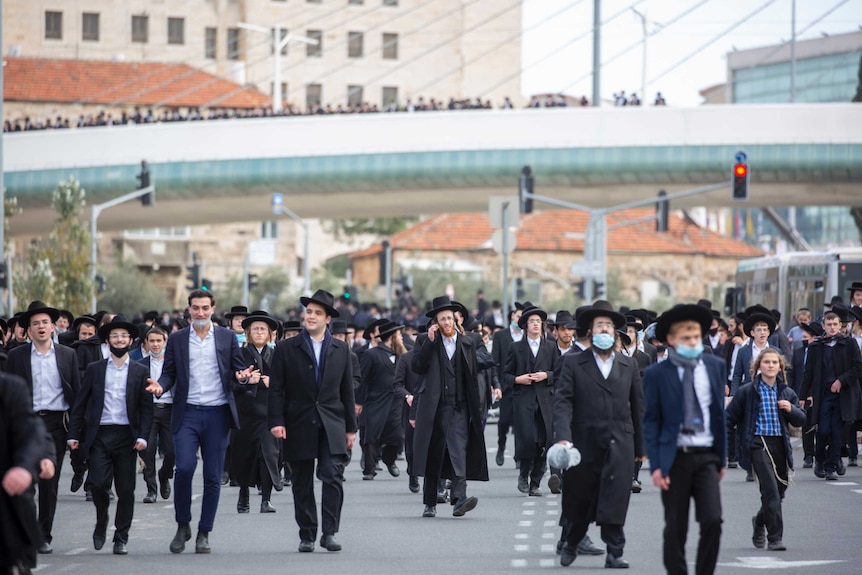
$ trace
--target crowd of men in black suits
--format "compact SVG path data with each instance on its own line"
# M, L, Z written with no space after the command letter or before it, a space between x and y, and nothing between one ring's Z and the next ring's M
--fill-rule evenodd
M497 466L505 465L508 434L514 432L519 493L541 498L544 476L551 493L562 493L560 563L569 566L579 554L606 554L606 568L626 568L624 524L631 494L641 492L640 469L648 455L652 481L662 492L666 520L664 562L669 573L687 572L684 552L690 499L694 500L701 529L697 572L712 573L718 556L722 520L718 484L728 467L740 466L758 478L764 504L752 520L754 547L784 550L781 505L793 465L788 426L802 427L806 437L804 466L828 481L856 463L856 432L862 417L862 282L850 287L850 307L834 297L816 322L802 309L789 336L781 331L776 311L755 305L724 320L708 301L676 306L660 315L645 309L617 309L604 300L553 316L527 301L506 312L480 297L477 313L444 295L427 304L421 324L414 300L404 299L413 319L409 327L362 311L364 318L323 290L301 300L304 320L283 321L266 312L235 305L217 321L215 295L202 289L190 293L184 319L150 312L133 321L107 312L76 317L38 301L0 325L4 335L3 438L18 438L28 428L28 441L16 441L21 457L0 456L3 573L34 567L37 553L52 553L52 530L64 454L69 447L73 493L83 486L96 507L95 550L106 544L109 500L117 496L113 553L126 554L132 522L138 455L144 463L145 504L173 496L177 529L169 550L180 554L191 537L192 482L200 451L205 486L194 552L208 554L221 487L230 480L240 487L237 512L250 511L250 488L259 488L261 513L274 513L270 491L292 487L301 552L313 552L319 534L321 547L335 552L344 497L342 482L358 432L363 480L373 480L384 467L394 478L402 474L396 462L404 454L409 491L423 494L423 517L436 517L438 504L449 502L457 518L477 508L478 499L467 494L468 481L489 480L484 431L489 406L499 406ZM548 455L556 447L580 453L577 465ZM597 523L606 551L594 545L587 534L589 523ZM312 487L315 472L323 484L320 521ZM38 515L32 511L35 484L38 488ZM165 457L156 471L157 451Z

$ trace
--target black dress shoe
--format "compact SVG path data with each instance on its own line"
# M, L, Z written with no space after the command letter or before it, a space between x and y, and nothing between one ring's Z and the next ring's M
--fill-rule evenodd
M260 507L260 513L276 513L276 510L272 505L270 501L266 500L267 501L262 501Z
M237 512L242 514L243 513L250 513L250 497L246 490L245 494L241 489L237 504Z
M566 567L572 564L576 558L578 553L577 548L574 548L567 543L564 543L560 550L560 565Z
M731 469L739 468L738 467L738 462L734 460L735 461L728 461L728 463L727 467Z
M625 569L629 568L629 563L625 560L620 557L615 557L609 553L606 558L605 564L605 568Z
M211 549L210 545L208 541L208 532L200 531L199 530L196 538L195 549L195 553L200 554L207 554L211 553Z
M803 468L812 468L813 466L813 457L808 456L804 458L803 463Z
M387 464L387 469L391 476L394 477L399 477L400 475L400 470L395 463L391 463L393 464Z
M73 475L70 488L73 493L77 492L83 484L84 480L84 474L76 472Z
M849 457L847 466L850 467L857 467L858 465L857 461L857 457Z
M449 502L449 496L445 489L439 489L437 495L437 503L440 504L444 504Z
M825 477L824 477L826 481L836 481L839 479L838 478L834 471L828 471L825 473Z
M330 534L324 534L321 538L320 545L324 548L331 552L341 551L342 547L340 543L336 540L334 535Z
M171 487L169 478L164 480L161 480L160 485L160 494L163 500L169 499L171 494Z
M283 491L284 487L284 483L283 478L279 477L275 483L273 485L274 489L278 492L279 492Z
M548 483L548 488L552 494L558 494L562 492L561 486L562 484L560 476L553 473L549 478Z
M376 472L371 472L373 473L363 473L362 479L365 480L373 480L376 474Z
M102 549L106 541L106 530L100 530L98 526L97 526L93 534L93 541L94 549L98 551Z
M299 543L298 551L303 553L314 552L314 542L309 540L301 540L300 545Z
M178 528L174 538L170 544L170 551L173 553L180 553L184 551L185 547L185 542L191 540L191 531L189 523L178 524Z
M127 555L128 553L127 549L126 544L120 541L115 541L113 547L113 554L118 555Z
M846 468L844 464L843 465L843 460L839 459L839 465L837 470L837 474L840 476L844 476L846 472Z
M426 505L423 512L422 517L427 518L431 518L436 517L436 506Z
M474 509L478 503L478 499L475 497L467 497L456 504L453 509L453 517L459 517L464 516L468 512Z
M752 542L755 548L762 549L766 546L766 527L763 525L758 525L757 520L757 515L752 518L753 529Z
M156 502L157 500L157 496L155 492L148 492L148 493L143 499L143 503L147 504L151 504Z
M752 471L749 471L747 474L746 478L746 482L754 482L754 476Z
M53 553L53 549L49 542L44 542L37 548L38 554L49 554Z
M537 484L531 484L529 488L528 496L533 497L542 497L543 493L539 485Z
M85 500L88 502L92 502L93 500L92 491L90 490L86 490L85 493Z
M418 493L420 489L418 478L415 476L410 476L409 483L408 487L412 494Z
M631 487L631 492L635 494L641 493L642 491L642 483L635 479L633 479Z
M529 483L528 478L519 475L517 487L519 492L525 494L529 493Z
M558 540L556 546L556 554L560 556L562 548L566 541L562 540Z
M814 471L815 476L822 479L826 477L826 473L822 462L818 461L815 461L814 466Z
M579 543L577 547L577 553L585 555L603 555L605 551L595 546L589 536L585 535Z
M503 448L498 448L495 459L496 466L500 466L504 465L505 457Z
M221 485L227 485L229 481L229 475L227 472L223 472L221 478Z
M781 540L775 540L777 541L772 541L768 543L768 551L786 551L786 547Z

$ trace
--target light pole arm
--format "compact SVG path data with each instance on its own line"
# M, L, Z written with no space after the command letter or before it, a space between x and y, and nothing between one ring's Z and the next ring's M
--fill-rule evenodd
M297 223L302 226L304 235L303 256L303 295L307 296L311 296L310 273L310 269L309 252L310 248L308 223L294 212L285 206L281 205L276 213L278 215L285 215Z

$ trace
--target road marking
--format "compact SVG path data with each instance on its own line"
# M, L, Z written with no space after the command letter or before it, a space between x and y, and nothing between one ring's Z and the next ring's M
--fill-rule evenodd
M522 511L523 516L524 515L529 516L535 515L535 510L530 509L526 509Z
M549 500L545 503L549 506L557 506L558 504L558 502L554 500Z
M529 551L529 545L515 545L513 549L517 552L525 552Z
M558 526L558 522L556 521L545 521L544 523L544 527L553 527Z
M851 492L862 494L862 490L856 489L850 491L853 491Z
M164 504L163 509L170 509L174 507L173 504L168 504L170 505L165 505Z
M515 534L515 539L527 539L529 538L529 534L523 533L518 533L520 534Z
M532 501L524 501L523 504L523 506L535 506L536 504L536 502Z
M76 548L66 552L65 555L77 555L87 550L87 548Z
M531 527L533 522L528 520L523 520L519 522L519 527Z
M555 559L542 559L539 561L540 567L544 568L555 567L557 562Z
M546 532L548 533L543 533L542 538L545 539L554 539L558 536L555 533L551 532Z
M766 570L767 569L786 569L802 567L811 567L846 562L843 560L819 560L787 561L773 557L737 557L738 563L718 563L719 566Z
M542 545L541 546L541 552L546 553L556 553L556 545L554 544L544 544Z
M528 563L527 560L523 559L514 559L512 560L511 561L511 567L516 568L522 568L527 567Z
M552 509L546 511L546 515L554 516L558 514L558 513L556 510Z
M826 482L833 486L854 486L859 484L855 482L845 481L841 481L835 482L835 481Z

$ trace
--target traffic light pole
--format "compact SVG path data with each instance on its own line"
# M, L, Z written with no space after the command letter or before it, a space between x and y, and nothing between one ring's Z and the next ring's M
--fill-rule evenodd
M242 305L248 307L249 305L250 292L249 283L249 256L248 252L247 252L243 262L242 301Z
M94 204L91 206L90 229L91 241L90 276L92 289L91 306L91 313L96 313L97 307L96 281L98 257L98 240L97 236L98 232L97 225L98 219L101 213L110 208L155 192L155 184L151 184L145 188L133 191L108 201L100 204Z
M310 274L309 247L309 232L307 222L288 208L282 204L276 213L278 215L286 215L297 223L301 225L303 229L304 240L303 253L303 295L307 297L312 295L311 289Z

